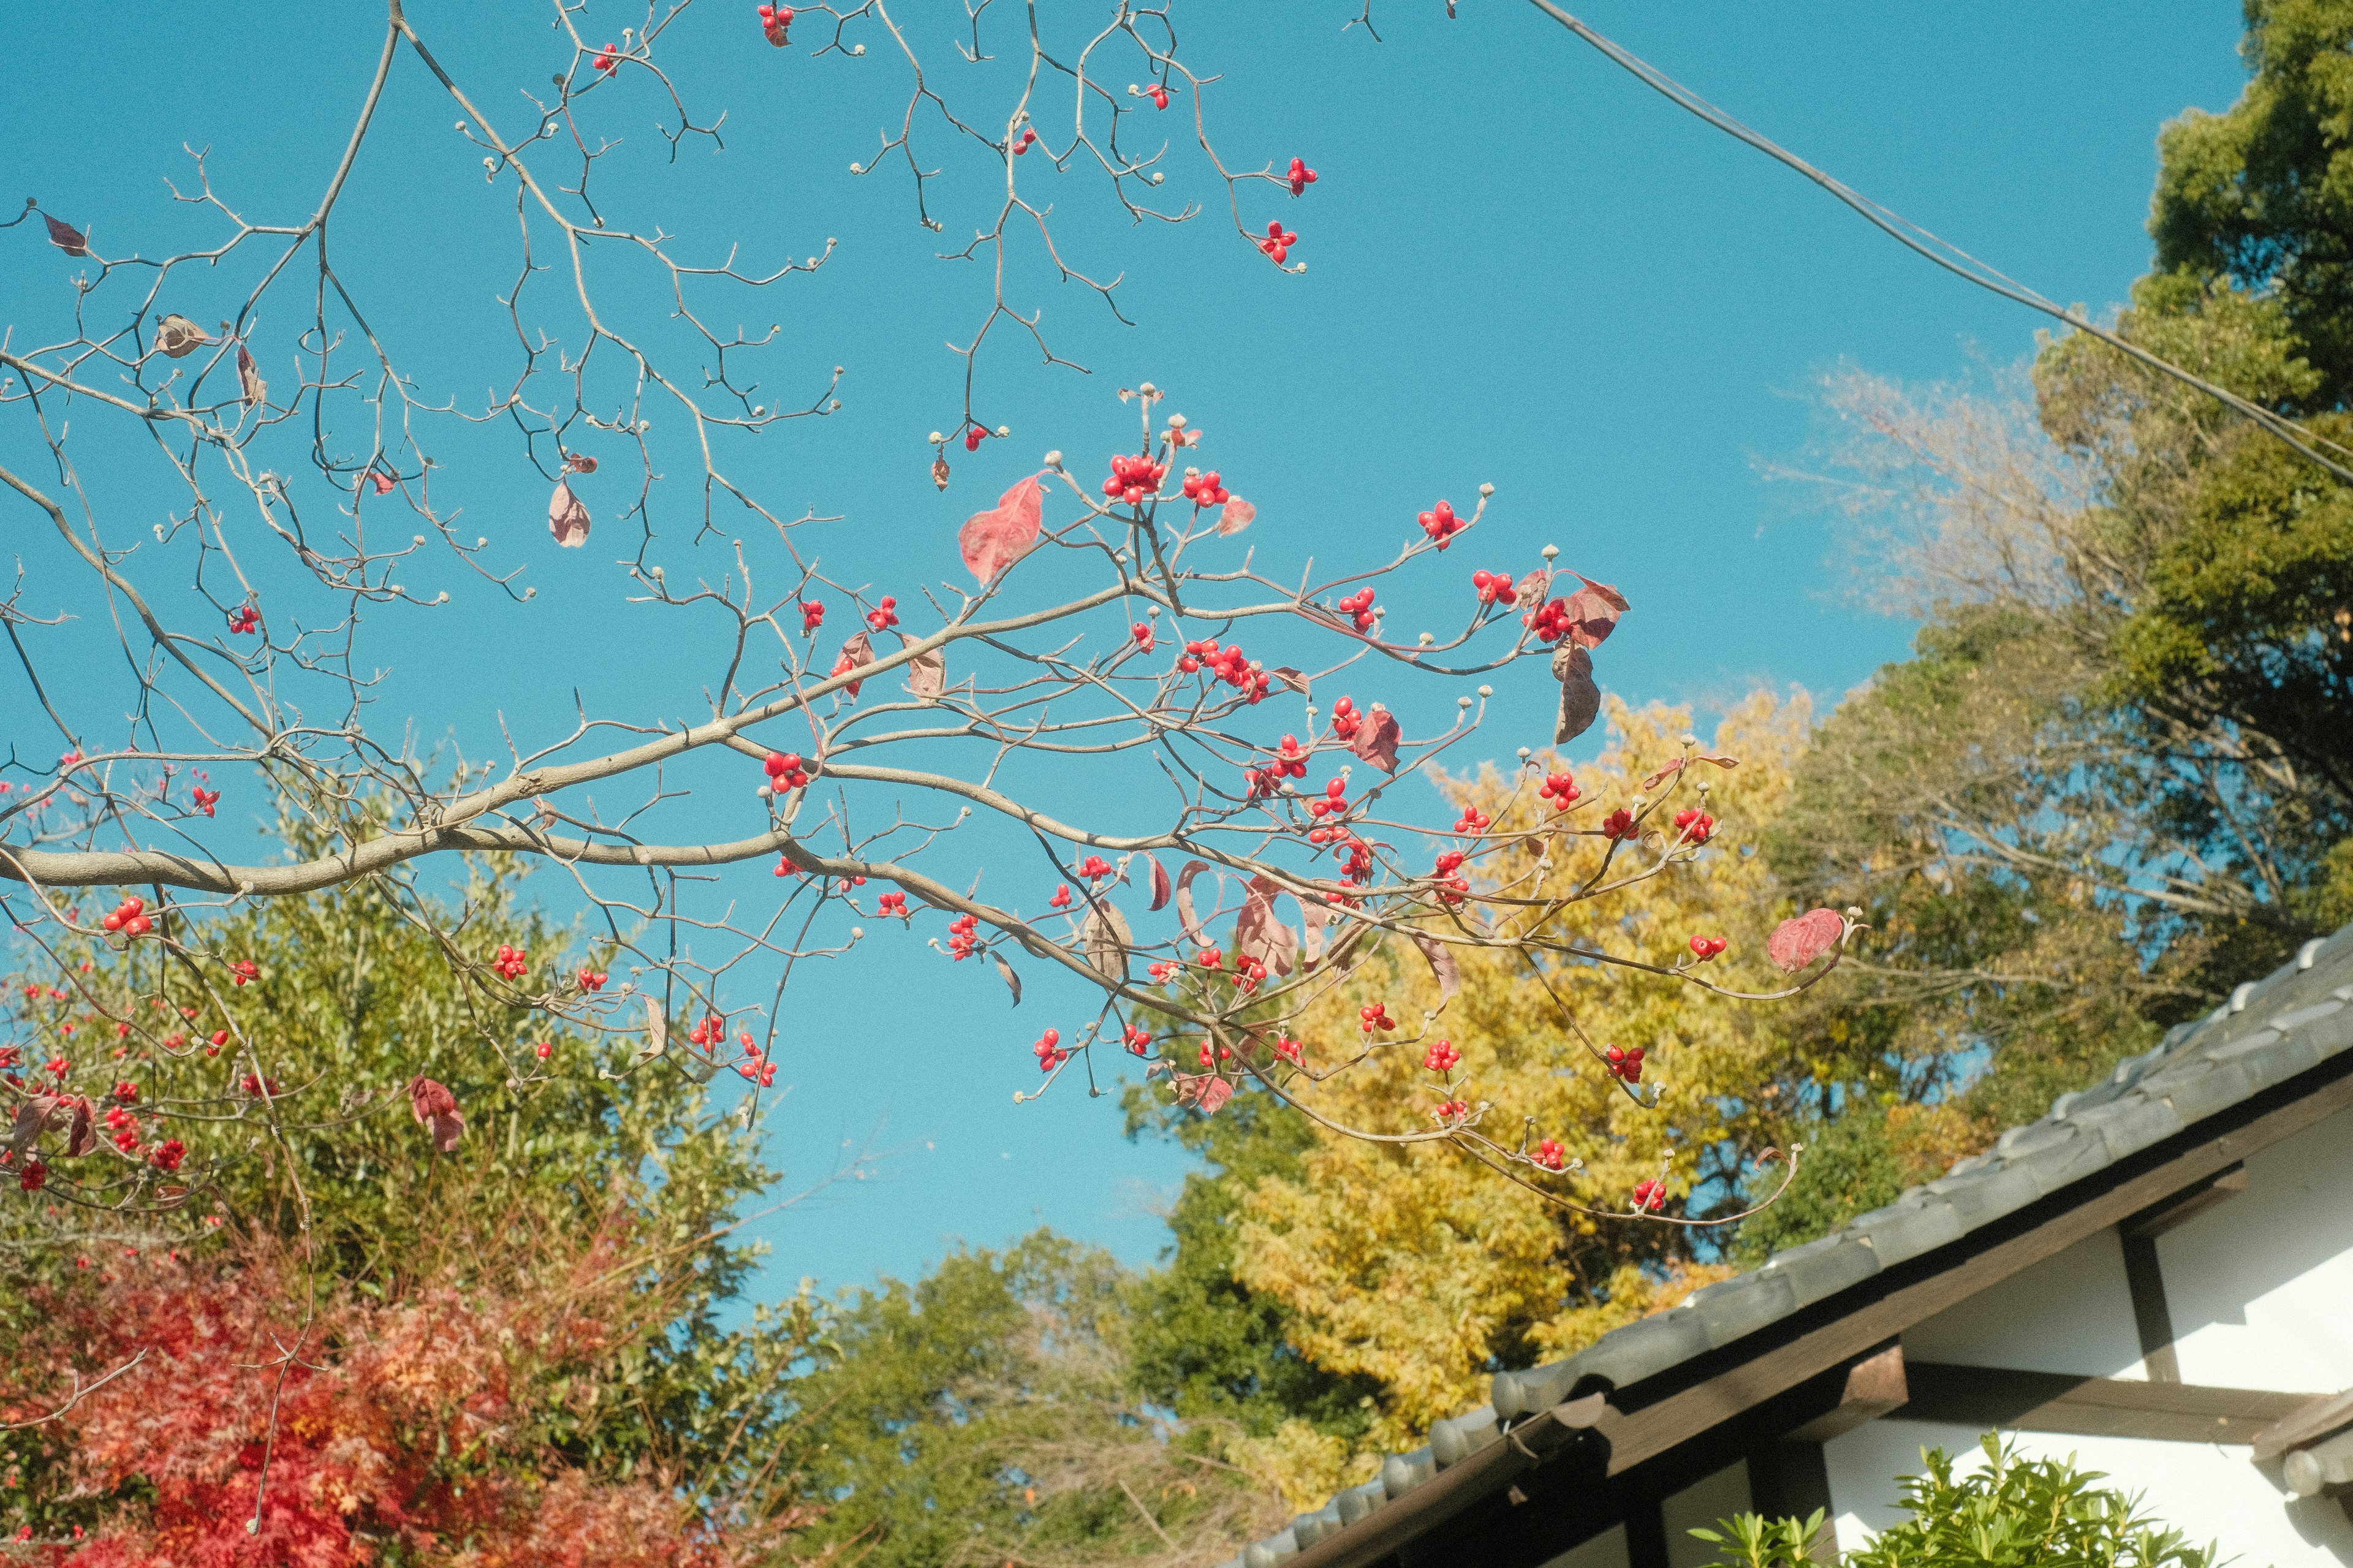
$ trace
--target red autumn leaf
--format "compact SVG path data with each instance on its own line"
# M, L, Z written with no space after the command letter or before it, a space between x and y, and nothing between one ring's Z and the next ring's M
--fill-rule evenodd
M45 212L42 215L52 242L69 255L85 258L89 253L84 234Z
M582 474L593 474L597 470L598 461L595 457L581 453L567 454L567 465L571 471Z
M1796 973L1826 953L1839 950L1847 931L1843 918L1834 910L1819 908L1780 923L1768 941L1767 952L1772 962L1785 973Z
M908 689L915 695L929 699L940 698L944 689L945 659L944 648L935 648L913 658L908 665ZM902 647L913 647L918 639L902 633L901 638Z
M1216 531L1221 536L1229 536L1243 531L1253 521L1256 514L1254 505L1247 500L1238 497L1229 498L1221 508Z
M1004 493L996 509L974 514L963 526L958 538L963 560L984 586L1028 552L1035 544L1041 526L1042 488L1036 475L1026 478Z
M551 497L548 511L549 531L560 546L570 548L583 546L589 533L590 519L587 508L572 490L566 479L559 479Z
M868 633L861 631L845 641L829 676L839 676L873 663L871 639ZM863 682L861 679L849 681L846 689L853 700L859 697Z
M98 1139L94 1124L94 1107L88 1096L79 1096L63 1102L59 1108L61 1111L69 1110L70 1120L65 1153L68 1157L79 1157L89 1153L97 1146Z
M1173 1085L1178 1103L1195 1107L1207 1115L1214 1114L1233 1094L1233 1085L1216 1074L1181 1075L1174 1077Z
M440 1083L419 1075L408 1087L413 1113L419 1125L428 1127L435 1147L443 1153L454 1153L466 1126L452 1092Z
M1188 861L1180 870L1176 888L1176 901L1181 926L1187 938L1198 948L1210 945L1208 938L1201 929L1192 893L1192 884L1197 876L1210 868L1207 862L1198 859Z
M1561 697L1556 729L1556 745L1566 743L1588 729L1599 715L1602 694L1593 676L1592 658L1586 647L1565 642L1555 654L1552 667L1555 677L1561 681Z
M1146 854L1145 858L1150 869L1152 885L1151 900L1147 910L1155 912L1167 905L1172 894L1170 879L1165 868L1155 858Z
M1567 607L1571 622L1567 638L1587 647L1597 647L1610 635L1620 615L1631 607L1614 586L1594 582L1577 574L1585 586L1567 598Z
M1398 724L1394 715L1384 708L1375 706L1366 712L1349 746L1355 755L1374 764L1387 773L1394 773L1401 737Z

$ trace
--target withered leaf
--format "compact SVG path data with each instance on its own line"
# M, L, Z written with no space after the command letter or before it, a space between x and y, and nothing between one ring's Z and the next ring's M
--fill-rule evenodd
M1596 583L1577 574L1584 586L1569 596L1566 605L1572 623L1567 635L1570 641L1588 647L1597 647L1609 636L1620 616L1630 608L1628 602L1613 585Z
M950 467L944 455L935 458L931 469L931 476L938 490L944 492L948 486L950 478Z
M1564 744L1589 728L1599 715L1602 696L1594 678L1591 656L1585 647L1564 642L1555 654L1551 669L1562 686L1555 744Z
M452 1092L440 1083L420 1075L412 1080L408 1089L414 1116L418 1124L428 1128L435 1147L443 1154L455 1152L466 1126Z
M1226 501L1220 510L1216 531L1221 536L1230 536L1243 531L1253 521L1256 514L1254 504L1238 497L1232 497Z
M1413 938L1415 943L1429 963L1440 985L1441 1005L1458 994L1461 989L1459 968L1451 946L1427 935L1416 933Z
M202 330L185 317L174 313L166 315L158 322L154 336L154 349L173 359L183 358L211 342Z
M647 1016L649 1046L646 1054L649 1058L661 1055L666 1050L668 1024L666 1014L655 997L649 994L643 999Z
M1514 600L1516 606L1524 610L1532 610L1543 603L1549 589L1551 575L1548 572L1539 569L1531 571L1519 579L1515 591Z
M246 346L240 342L237 352L237 367L242 398L249 408L258 408L266 405L267 383L259 372L256 363Z
M1094 901L1082 926L1082 941L1089 963L1113 984L1124 984L1128 978L1132 932L1124 917L1107 900Z
M548 510L548 529L560 547L574 548L584 546L590 531L590 515L585 504L569 487L568 479L559 479L551 496Z
M1171 897L1172 890L1169 876L1155 857L1146 854L1145 858L1151 875L1151 899L1147 910L1155 912L1166 906Z
M1175 1075L1172 1083L1177 1103L1194 1107L1207 1115L1212 1115L1230 1099L1234 1091L1231 1084L1216 1073L1195 1075Z
M1198 859L1189 860L1180 870L1176 886L1176 902L1181 927L1187 939L1197 946L1210 946L1208 936L1201 929L1192 893L1192 883L1198 875L1211 868L1207 862Z
M992 952L990 956L998 973L1011 993L1013 1005L1018 1007L1022 998L1022 984L1018 974L1003 957Z
M1684 767L1686 759L1677 758L1642 781L1641 788L1646 792L1655 789L1661 783L1680 772ZM1739 760L1731 756L1712 755L1695 755L1687 760L1691 762L1706 762L1726 769L1736 768Z
M845 641L829 676L838 676L846 674L873 662L871 639L868 632L860 631ZM850 698L856 700L862 688L862 679L849 681L846 689Z
M42 216L52 243L71 256L85 257L89 255L85 234L45 212Z
M908 665L908 689L915 695L928 699L938 699L944 690L945 660L944 647L915 657ZM902 647L913 647L918 639L902 633L901 637Z
M1280 885L1263 875L1255 875L1249 884L1236 927L1236 950L1243 956L1257 959L1276 977L1288 975L1294 967L1300 942L1299 934L1274 916L1274 900L1285 891Z

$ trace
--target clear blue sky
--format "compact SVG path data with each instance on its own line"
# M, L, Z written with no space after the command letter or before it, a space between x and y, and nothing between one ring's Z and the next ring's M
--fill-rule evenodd
M1906 379L1937 379L2029 351L2037 320L1905 255L1799 179L1679 113L1517 0L1465 0L1451 25L1433 0L1383 0L1377 45L1334 2L1180 6L1185 58L1223 76L1209 102L1221 150L1238 165L1303 155L1323 177L1300 202L1253 195L1244 217L1291 224L1307 275L1279 277L1221 226L1222 190L1179 145L1167 185L1208 202L1209 216L1178 231L1111 222L1087 176L1057 185L1059 236L1089 268L1124 273L1125 329L1082 290L1023 276L1059 351L1096 374L1043 370L1011 342L984 367L982 417L1014 426L934 493L923 435L956 416L959 366L939 345L978 317L987 275L934 258L901 174L851 180L904 95L887 51L820 62L760 44L746 3L691 12L661 56L699 110L727 109L725 153L691 142L668 169L649 87L596 100L602 132L631 140L609 190L633 215L712 247L739 238L751 266L840 243L827 269L719 314L786 331L771 386L789 404L843 364L842 412L771 437L740 466L780 511L844 513L838 552L949 574L953 528L1049 447L1103 452L1130 429L1110 390L1152 378L1213 437L1212 461L1261 506L1260 549L1272 554L1388 552L1431 498L1499 486L1492 552L1522 559L1548 539L1636 605L1603 660L1604 682L1630 698L1715 705L1761 683L1835 697L1905 650L1910 630L1851 606L1835 530L1758 478L1757 460L1800 457L1814 429L1809 384L1843 359ZM1726 109L1873 196L2058 299L2109 308L2144 268L2157 127L2189 104L2220 110L2238 92L2238 7L2221 0L1969 5L1605 2L1586 18ZM1030 1040L1059 1000L1045 984L1016 1017L974 966L908 965L909 948L849 963L795 1005L776 1151L799 1182L869 1135L900 1150L879 1174L765 1225L777 1276L843 1283L919 1270L958 1238L991 1246L1042 1222L1145 1261L1164 1238L1152 1206L1186 1168L1173 1151L1123 1142L1113 1100L1011 1104ZM139 58L87 7L40 7L11 17L12 77L26 101L9 127L6 188L91 226L101 250L156 252L208 233L161 185L187 168L176 147L211 145L216 187L259 221L299 220L334 159L382 29L373 6L246 3L183 5ZM620 600L612 528L576 554L545 549L543 490L501 447L443 438L453 487L542 594L519 613L466 590L439 620L395 623L374 653L393 667L384 712L491 750L493 713L552 729L577 680L633 719L691 714L713 668ZM416 363L462 398L499 374L478 355L512 269L512 184L487 186L438 86L404 57L340 220L337 248ZM494 117L565 61L541 10L415 0L410 14ZM5 320L41 339L68 265L20 227L0 265ZM956 90L947 6L917 0L905 21ZM964 163L944 183L948 238L970 228L986 171ZM678 526L664 540L672 573L724 570L723 545L694 557ZM138 531L170 501L124 485L116 532ZM0 461L31 461L25 431L0 428ZM582 24L600 37L643 16L620 6ZM1550 716L1535 672L1508 699ZM755 900L767 872L751 867L728 886Z

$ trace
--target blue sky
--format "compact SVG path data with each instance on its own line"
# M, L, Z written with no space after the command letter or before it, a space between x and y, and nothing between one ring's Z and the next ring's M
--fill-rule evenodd
M1208 103L1220 151L1240 167L1302 155L1322 176L1303 200L1251 193L1243 218L1290 224L1308 273L1281 277L1223 225L1223 194L1169 113L1169 185L1209 206L1188 226L1129 228L1077 172L1052 184L1057 237L1090 269L1119 273L1132 329L1022 258L1015 298L1041 307L1056 350L1093 373L1044 368L1011 341L983 360L979 414L1016 433L965 458L946 497L933 491L923 435L955 422L961 369L941 342L969 334L988 281L915 226L904 173L850 177L903 103L903 73L880 44L857 61L765 47L745 5L691 11L659 56L699 110L727 109L725 153L690 140L672 166L656 127L667 104L641 79L593 100L601 133L625 138L605 189L618 205L712 252L738 239L751 266L835 249L824 268L720 313L784 329L772 369L777 403L800 401L842 364L841 411L763 438L739 467L779 511L839 513L838 555L950 572L954 527L1050 447L1108 452L1133 431L1112 390L1153 379L1213 438L1208 458L1261 509L1254 540L1270 559L1389 552L1431 499L1499 487L1487 553L1519 559L1547 541L1634 602L1601 667L1613 690L1711 708L1761 684L1835 697L1905 650L1910 629L1854 606L1835 526L1759 477L1759 461L1800 458L1818 430L1808 388L1841 360L1908 380L1946 378L2027 353L2038 319L1929 268L1791 174L1671 108L1526 5L1469 0L1451 25L1432 0L1380 5L1381 43L1342 26L1353 5L1182 6L1184 58L1219 77ZM2239 90L2238 7L2220 0L1942 6L1614 3L1580 14L1704 95L1860 189L2057 299L2108 309L2144 268L2156 129L2188 105L2221 110ZM878 1173L764 1224L777 1276L843 1283L917 1271L958 1238L990 1246L1044 1223L1145 1261L1164 1235L1152 1209L1186 1169L1174 1151L1124 1142L1113 1100L1014 1105L1028 1044L1062 998L1045 984L1016 1017L972 966L910 967L905 951L861 954L796 1002L775 1137L793 1185L867 1141L895 1151ZM338 152L382 28L370 8L248 3L175 10L181 58L125 68L118 40L81 7L44 7L12 18L13 74L49 106L12 121L7 174L110 251L158 251L209 234L161 184L207 145L216 188L261 222L305 213ZM559 725L575 681L630 718L691 715L711 668L664 624L623 605L613 526L579 553L544 549L543 486L488 440L448 436L448 482L541 596L515 611L451 578L450 612L387 627L381 714L485 750L497 722ZM488 185L441 90L404 56L344 205L335 243L378 321L436 390L479 397L514 261L512 183ZM420 0L409 11L447 64L495 117L566 60L543 11ZM0 274L18 342L47 337L69 266L20 227ZM948 6L918 1L903 20L955 93L1002 116L1005 65L955 68ZM987 168L942 151L944 238L967 231L986 201ZM100 478L133 532L170 501ZM725 568L670 528L671 572ZM93 715L121 705L94 675L64 686ZM596 7L581 25L598 40L643 16ZM32 462L26 431L0 422L0 461ZM1504 690L1548 721L1540 675ZM1094 781L1069 777L1054 792L1083 805ZM767 872L752 867L728 885L749 900Z

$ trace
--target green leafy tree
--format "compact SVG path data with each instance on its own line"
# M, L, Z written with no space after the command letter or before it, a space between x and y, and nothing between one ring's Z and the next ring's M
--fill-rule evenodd
M2214 1568L2215 1548L2198 1548L2141 1510L2137 1499L2096 1485L2105 1476L2077 1469L2071 1461L2024 1458L1990 1433L1982 1441L1986 1466L1957 1475L1953 1461L1939 1449L1924 1454L1924 1474L1902 1479L1905 1520L1879 1533L1867 1547L1838 1557L1842 1568L2004 1568L2009 1565L2081 1564L2109 1568ZM1720 1563L1746 1568L1803 1568L1812 1561L1808 1550L1824 1526L1819 1512L1805 1521L1743 1515L1690 1533L1718 1546Z

